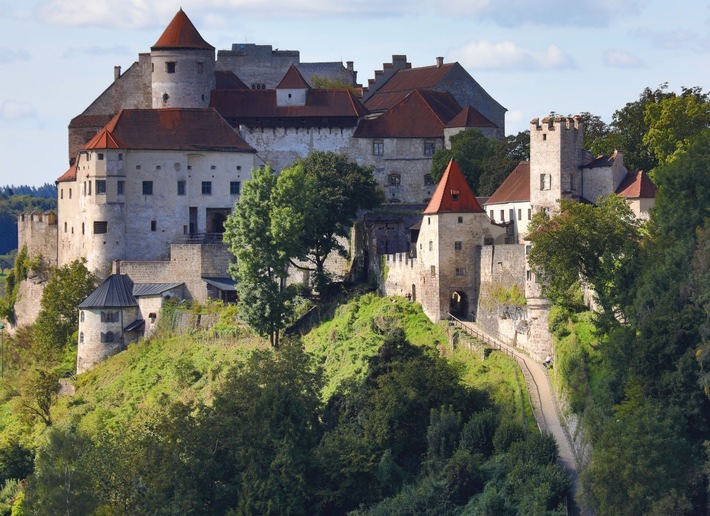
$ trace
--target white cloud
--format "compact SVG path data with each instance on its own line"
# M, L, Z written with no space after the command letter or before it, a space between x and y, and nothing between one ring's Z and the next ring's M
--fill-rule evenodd
M607 66L619 68L636 68L643 65L643 61L639 58L629 53L621 51L611 50L607 50L604 55L604 61Z
M36 110L31 104L9 100L5 100L0 105L0 120L11 121L16 121L26 119L31 119L36 117Z
M29 53L24 50L17 50L9 48L4 47L0 47L0 64L5 64L18 61L22 61L30 59Z
M587 0L581 1L559 0L537 0L533 3L529 0L451 0L440 5L446 13L488 19L504 27L516 27L532 25L553 26L607 26L614 20L617 15L639 12L644 3L638 0Z
M573 68L574 63L572 58L556 45L550 45L543 51L520 48L512 41L504 41L496 43L484 40L470 42L462 48L451 52L449 56L451 60L459 61L464 67L479 70L528 71Z

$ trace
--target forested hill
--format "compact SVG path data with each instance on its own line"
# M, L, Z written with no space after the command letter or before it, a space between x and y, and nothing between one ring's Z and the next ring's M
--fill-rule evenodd
M0 256L18 248L17 217L21 212L36 211L43 211L56 209L56 187L48 183L40 187L26 186L8 186L0 187Z

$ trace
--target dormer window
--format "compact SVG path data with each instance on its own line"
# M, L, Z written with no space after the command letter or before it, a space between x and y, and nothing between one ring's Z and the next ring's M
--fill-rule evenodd
M461 191L452 189L450 192L453 201L458 201L459 199L460 192Z

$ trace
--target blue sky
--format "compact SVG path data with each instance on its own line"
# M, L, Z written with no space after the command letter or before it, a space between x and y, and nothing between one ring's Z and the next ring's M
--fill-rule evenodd
M699 86L710 90L710 2L697 0L535 0L347 0L121 0L0 0L0 184L40 184L52 182L68 168L66 128L71 118L81 113L112 81L114 64L125 69L155 42L181 5L205 39L218 49L229 49L232 43L272 44L274 48L300 50L302 62L354 60L362 84L394 54L406 54L414 67L434 64L437 56L443 56L446 62L459 61L488 92L509 110L505 124L508 134L526 129L530 119L554 111L567 115L588 110L609 122L614 111L637 98L643 89L667 82L675 92L682 86Z

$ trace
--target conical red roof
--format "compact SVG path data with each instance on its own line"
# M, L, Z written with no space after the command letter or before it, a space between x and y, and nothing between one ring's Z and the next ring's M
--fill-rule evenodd
M156 43L151 48L151 50L168 49L207 49L214 50L214 47L205 41L182 9L180 9Z
M452 159L438 184L429 204L423 214L456 213L472 212L475 213L484 213L484 211L476 199L474 194L467 182L456 162Z

